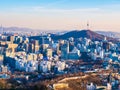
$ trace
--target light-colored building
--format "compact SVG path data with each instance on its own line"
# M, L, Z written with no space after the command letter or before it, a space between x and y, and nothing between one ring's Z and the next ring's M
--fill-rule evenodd
M4 56L2 55L0 55L0 66L3 65Z
M1 65L0 68L0 72L8 72L8 67L6 66Z

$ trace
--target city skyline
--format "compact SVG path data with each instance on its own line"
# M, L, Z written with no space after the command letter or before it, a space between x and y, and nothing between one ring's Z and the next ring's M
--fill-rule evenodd
M120 16L120 0L0 0L0 89L11 90L64 90L111 90L120 90Z
M86 29L87 27L87 22L89 22L90 26L89 28L93 30L97 30L114 31L119 32L120 27L120 16L119 18L120 13L119 8L120 10L120 1L118 0L22 0L18 1L14 0L1 0L0 7L1 12L0 13L0 22L3 26L8 27L14 26L21 27L26 27L34 29L53 30L65 30Z

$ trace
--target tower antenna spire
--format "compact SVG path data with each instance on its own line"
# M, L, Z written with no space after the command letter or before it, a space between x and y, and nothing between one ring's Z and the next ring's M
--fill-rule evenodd
M89 30L89 21L87 21L87 30Z

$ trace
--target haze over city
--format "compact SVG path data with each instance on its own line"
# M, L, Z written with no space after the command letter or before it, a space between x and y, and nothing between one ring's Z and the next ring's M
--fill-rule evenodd
M10 27L14 26L19 27L26 27L34 29L49 30L73 30L78 29L78 30L82 29L86 29L86 25L88 21L90 25L90 29L95 30L114 31L119 32L120 28L120 9L120 0L0 0L0 24L1 24L6 27Z

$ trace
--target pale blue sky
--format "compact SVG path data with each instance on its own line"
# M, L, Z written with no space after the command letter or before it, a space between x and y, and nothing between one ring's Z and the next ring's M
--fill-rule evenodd
M62 30L81 29L85 29L87 21L89 21L90 25L90 28L94 30L109 30L119 31L120 29L120 0L0 0L0 24L2 24L4 26L9 26L7 27L14 26L23 27L27 27L35 29L55 30Z

